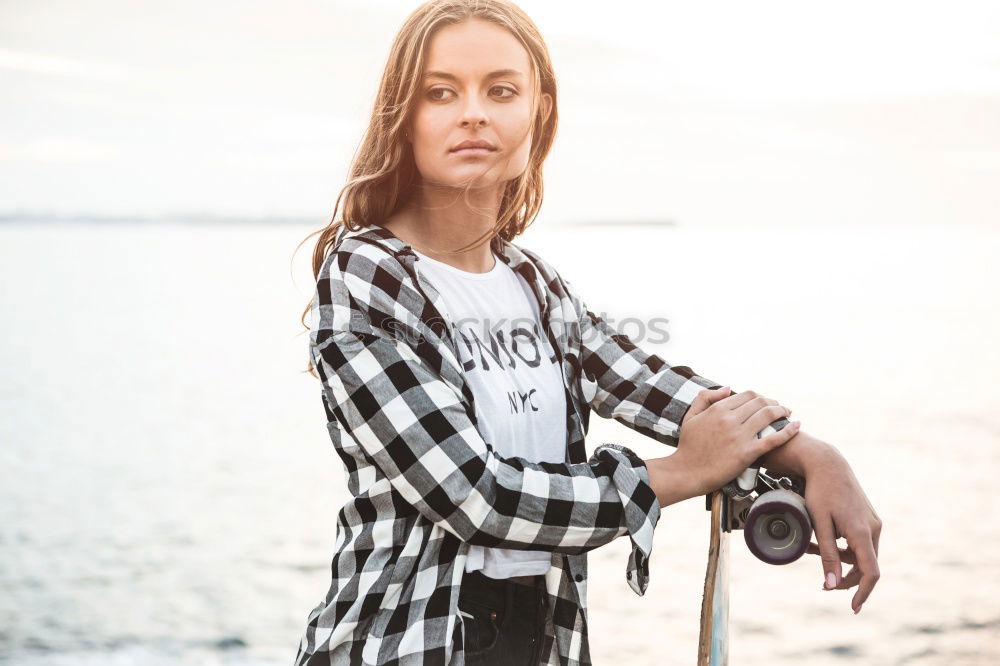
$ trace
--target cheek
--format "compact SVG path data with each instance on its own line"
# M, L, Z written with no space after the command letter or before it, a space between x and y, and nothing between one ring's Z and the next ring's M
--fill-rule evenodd
M436 112L432 109L417 110L413 117L412 124L413 134L418 142L425 145L435 142L439 142L446 139L450 120L440 111Z
M499 115L496 120L495 126L505 145L513 149L530 145L533 126L532 118L529 114L531 109L528 104L512 105L508 112Z

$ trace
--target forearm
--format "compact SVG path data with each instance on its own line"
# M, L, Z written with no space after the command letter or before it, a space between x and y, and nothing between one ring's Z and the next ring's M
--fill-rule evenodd
M833 459L842 457L834 446L804 432L800 431L787 442L766 454L763 458L764 467L775 474L805 477L808 468L823 464ZM667 456L645 460L649 476L650 485L662 508L704 493L684 464L683 457L679 452Z
M599 445L587 463L536 462L524 458L504 457L491 448L471 421L459 391L436 371L434 363L404 341L382 334L331 330L322 344L311 346L312 361L321 379L327 412L333 415L334 445L342 451L341 429L352 438L395 491L419 513L463 541L474 545L521 550L544 550L579 555L628 533L648 553L651 535L659 514L645 474L645 463L628 448L614 444Z
M593 392L588 405L600 417L617 421L639 433L674 447L678 444L680 425L693 397L702 389L719 387L711 380L700 376L687 366L669 364L665 359L638 346L627 336L619 333L607 322L578 301L581 312L580 323L580 351L581 381L586 380Z

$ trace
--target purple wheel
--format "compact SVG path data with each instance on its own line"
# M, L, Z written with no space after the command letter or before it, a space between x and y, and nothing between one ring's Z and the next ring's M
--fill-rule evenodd
M801 557L805 553L812 534L811 521L803 498L796 493L785 489L767 491L759 496L750 509L744 527L744 536L748 547L755 557L769 564L781 565L793 562Z

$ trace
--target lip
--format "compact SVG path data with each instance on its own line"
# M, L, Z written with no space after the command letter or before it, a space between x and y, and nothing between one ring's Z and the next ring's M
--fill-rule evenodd
M484 148L465 148L461 149L453 150L452 153L453 154L464 156L473 156L486 155L493 152L493 150Z
M452 148L450 152L460 152L474 154L484 154L495 150L495 146L487 141L479 139L481 140L467 140L463 141Z

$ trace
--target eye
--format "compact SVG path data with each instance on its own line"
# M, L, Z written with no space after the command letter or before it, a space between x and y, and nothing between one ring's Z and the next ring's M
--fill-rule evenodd
M447 97L447 93L451 93L452 91L446 88L432 88L427 93L428 100L437 101L444 101ZM508 86L499 86L493 86L490 90L491 92L498 91L504 91L509 94L501 94L496 96L502 99L510 99L518 94L516 90Z
M428 98L434 101L442 101L445 97L436 97L434 93L443 92L447 93L452 91L446 88L434 88L429 90L427 94Z
M517 91L515 89L505 86L495 86L490 90L501 90L506 91L510 93L509 95L501 96L501 98L506 99L512 98L517 95Z

